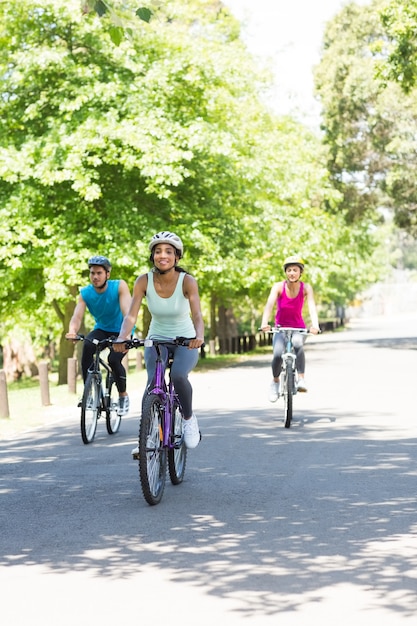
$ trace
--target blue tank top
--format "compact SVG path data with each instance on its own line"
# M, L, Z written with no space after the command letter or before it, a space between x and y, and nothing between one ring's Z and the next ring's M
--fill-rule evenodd
M98 293L91 284L85 287L81 288L80 293L95 321L94 329L98 329L118 334L120 330L123 320L123 315L120 308L119 297L119 280L108 280L106 289L103 293Z
M179 273L177 284L173 294L168 298L162 298L156 293L153 280L153 272L149 272L146 294L148 308L152 316L148 334L148 338L171 339L179 336L189 338L194 338L196 333L191 318L189 300L183 295L183 282L186 274L183 272Z

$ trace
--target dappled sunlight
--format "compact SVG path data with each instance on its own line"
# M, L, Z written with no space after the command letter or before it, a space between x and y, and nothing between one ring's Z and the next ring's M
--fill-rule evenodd
M251 411L250 415L237 411L233 423L225 417L221 434L216 427L217 420L202 414L200 420L206 444L194 457L184 484L179 487L167 486L162 504L151 508L142 501L132 464L127 471L115 456L122 447L122 440L101 443L113 447L113 455L107 457L105 474L90 475L99 467L100 446L69 448L68 444L73 435L62 426L58 435L37 434L36 454L25 439L0 447L3 466L2 485L9 497L10 515L27 489L38 493L39 508L31 510L27 523L35 519L42 525L43 510L48 510L48 543L56 546L46 554L39 546L37 534L23 533L19 543L12 541L10 519L4 528L9 537L8 546L0 556L2 567L43 564L50 572L87 571L94 576L126 579L151 569L164 570L170 581L204 588L206 594L232 599L239 593L242 612L248 617L297 609L300 593L323 600L323 590L336 585L348 585L366 590L389 610L411 615L415 602L417 558L414 542L416 505L412 496L416 473L413 452L416 441L376 440L372 429L363 428L355 433L339 423L345 419L339 411L337 432L311 429L316 423L313 418L307 429L285 429L274 420L265 419L265 412ZM304 467L294 466L298 447L308 443L315 447L340 447L340 453L317 464L317 455L304 454ZM61 463L71 464L69 473L57 474L45 469L53 467L55 458L48 454L50 445L61 451ZM216 439L231 437L232 447L229 456L216 459ZM113 531L100 515L107 505L119 512ZM59 522L64 513L78 539L64 549L67 530ZM396 485L395 498L383 488L385 472ZM244 454L247 470L234 468L233 455ZM183 511L180 526L176 514L172 521L165 515L174 507ZM155 537L154 516L161 516L165 524ZM365 500L360 485L365 479L368 485ZM111 503L105 487L112 480ZM23 469L28 463L33 467L30 475ZM51 497L56 503L56 513L50 505ZM210 499L205 496L209 481ZM303 471L308 466L308 482ZM324 534L322 519L327 519ZM336 472L339 480L331 479Z

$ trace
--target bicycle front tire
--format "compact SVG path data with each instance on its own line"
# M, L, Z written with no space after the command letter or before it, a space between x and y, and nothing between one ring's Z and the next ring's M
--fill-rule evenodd
M142 412L139 430L139 473L142 490L145 500L151 505L157 505L161 500L165 487L167 468L167 452L163 445L163 429L164 407L159 397L153 394L149 394L144 397L142 404Z
M115 434L119 429L121 421L121 416L119 413L119 408L118 391L112 375L110 373L108 380L108 387L106 399L106 426L108 434Z
M168 465L170 480L173 485L178 485L183 481L185 472L187 453L187 449L185 445L183 434L183 418L180 406L174 403L173 410L172 445L174 446L168 450Z
M284 397L284 424L285 428L290 428L293 414L293 401L294 379L294 373L290 362L286 364L285 375L284 387L283 391Z
M92 442L95 436L97 426L98 414L100 409L101 393L101 386L100 382L93 373L89 373L86 380L81 405L81 434L83 443L88 444Z

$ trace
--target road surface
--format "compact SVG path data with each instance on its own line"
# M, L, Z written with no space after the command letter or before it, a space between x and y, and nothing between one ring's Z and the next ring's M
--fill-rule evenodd
M229 625L327 626L360 625L396 626L416 624L417 604L416 401L417 342L415 320L402 319L399 324L388 320L359 321L346 331L309 338L306 348L309 392L295 396L293 426L288 430L283 427L282 406L267 401L270 378L270 357L257 357L240 366L192 376L196 408L204 438L198 449L189 452L185 482L177 488L168 483L161 504L151 508L141 496L136 463L129 458L137 433L141 389L131 392L132 411L116 436L108 437L104 423L100 423L94 444L86 446L81 443L77 410L55 423L0 442L0 619L5 626L29 624L36 626L82 626L139 623L210 626L218 620Z

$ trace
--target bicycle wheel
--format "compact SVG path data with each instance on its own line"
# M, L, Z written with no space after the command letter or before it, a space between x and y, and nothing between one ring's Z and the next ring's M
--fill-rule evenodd
M283 388L284 402L284 424L285 428L290 428L293 412L293 401L294 379L294 374L291 363L286 363L285 376Z
M108 434L115 434L119 429L121 421L121 416L119 413L118 391L112 375L110 374L107 380L108 388L106 398L106 426Z
M84 389L81 406L81 434L84 444L88 444L92 442L96 433L97 421L100 408L101 392L101 384L98 378L90 372L87 377Z
M181 483L184 477L186 464L187 453L187 449L184 442L183 433L182 420L183 418L181 410L178 404L174 404L173 411L172 438L173 448L168 449L168 465L169 473L172 484L176 485Z
M151 394L144 397L142 405L142 413L139 431L139 471L141 486L145 499L151 506L159 503L162 497L166 482L167 454L166 450L163 446L163 422L164 408L159 397L156 395Z

